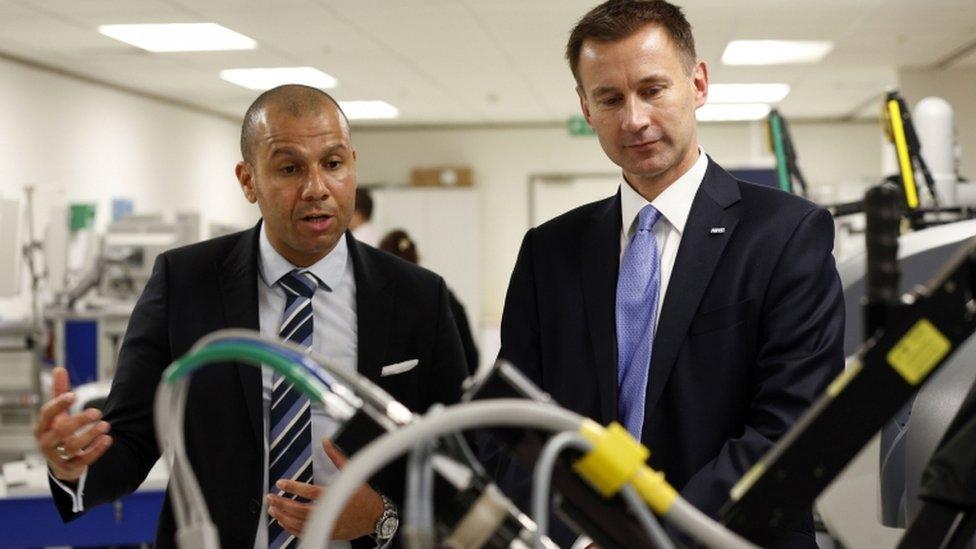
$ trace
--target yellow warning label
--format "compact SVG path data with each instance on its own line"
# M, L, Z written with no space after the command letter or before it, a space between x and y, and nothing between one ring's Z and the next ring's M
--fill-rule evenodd
M931 322L924 318L917 322L889 352L886 358L890 365L911 385L918 385L929 373L951 350L951 343Z

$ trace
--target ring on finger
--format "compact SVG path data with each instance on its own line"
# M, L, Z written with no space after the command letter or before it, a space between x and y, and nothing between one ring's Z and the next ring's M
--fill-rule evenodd
M67 451L63 444L59 444L55 447L55 451L59 458L64 461L68 461L73 458L72 454Z

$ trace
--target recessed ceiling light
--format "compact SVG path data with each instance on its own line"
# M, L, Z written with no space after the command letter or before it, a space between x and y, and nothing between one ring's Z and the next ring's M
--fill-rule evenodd
M712 121L749 121L762 119L768 115L771 109L770 105L763 103L741 103L737 104L707 104L697 109L696 114L697 121L707 122Z
M103 25L98 27L98 31L104 35L151 52L207 51L240 50L254 49L257 45L256 41L246 36L214 23L192 23L188 24L135 24Z
M737 40L729 43L726 47L722 56L722 63L726 65L765 65L811 63L819 62L833 49L833 43L828 41L753 40Z
M220 78L231 83L253 90L267 90L283 84L302 84L317 88L334 88L338 83L335 78L313 67L276 67L268 68L227 69L220 72Z
M384 119L391 119L399 117L399 110L392 105L384 101L372 100L374 101L340 101L339 104L349 120Z
M749 84L710 84L708 92L708 103L777 103L787 96L790 91L790 85L779 83L751 83Z

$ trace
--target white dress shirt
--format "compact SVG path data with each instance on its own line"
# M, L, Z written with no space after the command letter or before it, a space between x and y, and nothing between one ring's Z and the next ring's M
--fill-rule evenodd
M306 269L319 280L319 287L312 297L313 317L313 330L312 350L331 359L332 363L351 372L357 369L358 334L355 278L346 240L347 236L343 235L334 249L325 257ZM296 268L272 247L262 223L259 245L259 267L258 296L260 331L263 336L277 338L286 303L286 292L276 283L284 275ZM336 467L325 453L321 442L324 437L332 437L340 425L327 416L320 404L312 403L311 408L313 483L320 486L328 485L336 476ZM262 485L268 493L268 439L271 397L273 390L273 370L265 365L262 369L263 391L264 455L264 479ZM266 501L262 496L262 506L254 549L264 549L268 546L267 535L268 519ZM332 542L331 547L345 548L350 546L349 542Z
M708 163L707 157L703 150L699 147L699 157L693 166L662 192L650 203L642 196L623 178L621 186L621 203L622 223L620 237L620 262L636 229L637 217L642 208L648 204L653 205L662 215L652 230L658 248L660 261L660 288L655 315L655 332L659 324L658 320L685 226L691 207L705 174Z

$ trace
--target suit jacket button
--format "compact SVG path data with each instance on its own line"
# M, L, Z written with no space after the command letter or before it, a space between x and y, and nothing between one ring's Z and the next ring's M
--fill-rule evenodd
M260 502L256 499L251 499L248 503L248 509L251 514L259 514L261 506Z

